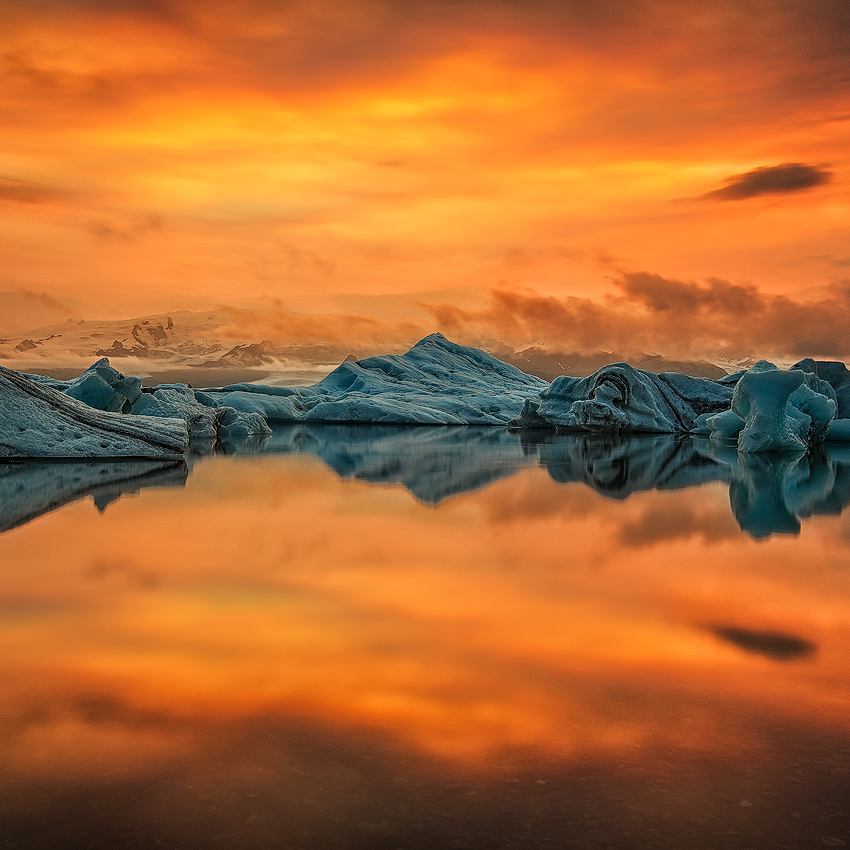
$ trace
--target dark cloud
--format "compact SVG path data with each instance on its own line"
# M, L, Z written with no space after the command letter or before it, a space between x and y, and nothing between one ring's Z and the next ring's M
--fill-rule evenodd
M817 648L815 644L799 636L780 632L751 630L737 627L719 625L708 628L713 634L722 639L745 651L765 656L775 660L785 661L807 656L813 654Z
M477 310L442 304L428 307L441 331L471 341L496 337L516 346L534 342L548 348L590 350L608 349L630 354L661 351L667 356L753 356L786 357L805 355L845 358L850 352L850 280L838 282L807 298L768 294L750 284L740 284L716 278L698 282L666 278L657 274L642 271L621 273L612 280L618 291L601 302L572 296L558 297L527 291L493 290L488 304Z
M840 0L788 0L762 0L757 13L739 0L716 0L709 15L696 0L670 4L649 0L534 0L490 0L364 0L360 2L249 0L237 5L219 0L36 0L24 4L0 0L0 11L13 23L40 15L53 21L89 19L94 34L102 23L130 21L145 26L144 39L158 33L182 39L183 60L163 74L151 68L128 72L142 79L123 79L124 95L131 96L149 85L159 94L173 77L198 89L225 79L229 85L289 94L396 80L438 59L496 44L505 63L535 68L589 57L600 70L624 66L670 85L691 79L702 81L710 67L713 86L734 94L734 98L694 97L690 91L648 116L638 87L629 87L617 111L606 100L597 117L628 113L630 134L649 131L673 106L678 134L697 129L696 115L724 122L734 110L744 119L776 116L780 101L784 114L800 105L825 100L845 90L850 78L850 5ZM38 68L37 75L54 73Z
M703 197L719 200L742 200L763 195L796 193L829 183L832 177L832 173L822 166L800 163L785 163L779 165L762 167L728 178L723 187L705 194Z
M64 199L69 194L60 188L0 175L0 202L5 201L28 204L36 204Z

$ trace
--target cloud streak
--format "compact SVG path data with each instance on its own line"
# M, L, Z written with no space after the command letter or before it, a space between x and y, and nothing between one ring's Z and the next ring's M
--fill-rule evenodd
M62 200L68 197L68 193L56 187L7 176L0 175L0 202L4 201L23 204L40 204L58 200Z
M832 173L823 166L792 162L773 166L760 167L745 173L729 177L721 188L709 192L702 197L724 201L732 201L743 200L764 195L791 194L808 190L824 185L832 179Z
M479 309L463 309L447 304L431 306L430 311L443 331L470 339L494 336L516 345L534 342L562 349L569 346L590 351L605 347L630 354L656 350L672 356L752 356L795 357L804 355L846 357L850 354L850 338L846 330L850 321L850 279L831 285L813 298L805 299L767 293L754 286L713 278L701 283L670 278L647 272L623 272L612 280L615 292L602 301L570 296L556 297L528 291L494 290L487 305Z

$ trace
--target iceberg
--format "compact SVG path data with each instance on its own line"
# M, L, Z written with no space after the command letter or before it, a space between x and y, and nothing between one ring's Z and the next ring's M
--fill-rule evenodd
M741 453L806 451L822 442L850 442L850 418L842 418L850 404L850 374L842 363L805 360L786 371L762 360L751 368L717 381L671 373L650 373L623 363L607 365L586 378L559 377L536 397L527 399L519 417L510 423L517 429L553 429L560 432L675 434L706 435L717 441L734 441Z
M654 373L635 368L626 363L616 363L601 368L588 377L580 378L560 376L536 398L527 400L519 417L510 424L517 428L550 428L566 432L607 432L673 434L690 432L700 416L721 412L730 406L733 389L725 383L673 373Z
M126 377L110 365L108 359L104 357L98 360L77 378L70 382L64 390L65 394L97 409L116 412L128 412L141 393L142 389L142 380L138 377Z
M838 407L835 391L830 383L818 377L816 372L795 368L783 370L766 361L760 361L742 375L735 386L730 409L714 416L703 417L699 424L701 433L707 432L715 440L735 439L741 453L775 452L805 452L828 439L842 439L842 420L834 420Z
M850 372L844 363L836 361L817 361L807 357L794 365L790 369L812 373L830 385L834 392L837 406L836 415L837 420L850 420Z
M183 419L187 425L189 436L189 449L194 454L205 454L218 449L231 451L237 446L259 445L271 432L264 417L260 413L241 412L225 407L214 408L200 403L195 396L195 391L185 384L167 384L150 389L142 387L142 379L138 377L127 377L110 365L108 358L102 357L74 380L62 381L36 375L24 375L29 379L43 386L48 386L97 410L161 418Z
M178 419L157 419L98 410L58 390L31 380L21 373L0 367L0 457L81 458L87 457L142 458L160 458L183 454L188 449L188 433L185 421Z
M506 426L516 429L599 434L660 434L709 436L717 442L734 442L742 453L807 451L822 442L850 442L850 374L843 363L805 359L786 371L763 360L747 370L716 380L669 372L656 373L618 362L603 367L586 377L559 376L550 384L478 349L452 343L439 333L423 338L404 354L347 359L322 380L310 386L285 386L244 383L198 390L186 384L164 384L146 389L139 378L124 376L103 357L76 379L65 381L16 373L31 386L54 390L105 414L184 420L192 453L259 451L271 432L268 423L406 426Z
M169 418L180 418L186 421L189 433L191 451L196 454L205 454L217 448L228 450L235 445L260 443L270 435L271 431L264 417L256 412L238 412L230 407L210 407L200 403L196 398L194 391L186 385L175 384L156 388L149 392L142 392L134 402L130 412L135 415Z
M346 360L319 383L305 387L274 387L251 384L243 384L196 392L196 399L209 406L230 406L238 411L260 413L269 421L284 422L397 424L414 425L503 425L518 415L526 399L542 391L548 382L525 373L480 350L455 344L439 333L423 338L405 354L370 357L362 360Z

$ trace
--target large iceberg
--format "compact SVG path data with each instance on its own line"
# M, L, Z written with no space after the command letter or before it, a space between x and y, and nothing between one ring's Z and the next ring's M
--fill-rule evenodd
M725 383L673 373L654 373L635 368L626 363L616 363L601 368L588 377L578 378L563 376L558 378L536 398L527 400L519 417L511 424L515 427L526 428L543 427L566 432L689 433L700 415L721 412L730 406L733 389Z
M829 441L842 441L850 438L850 420L836 418L839 408L836 390L830 382L818 376L818 366L843 367L843 364L823 364L808 360L788 370L781 369L766 361L761 361L741 375L734 389L730 409L714 415L702 416L692 430L696 433L706 433L716 440L734 440L741 453L776 452L806 452L816 445ZM833 368L822 370L834 377L839 386L843 388L841 371Z
M110 365L108 358L102 357L75 379L63 381L36 375L25 376L42 385L51 387L98 410L154 417L183 419L187 424L191 453L205 454L217 449L227 450L261 444L271 433L265 418L258 413L240 412L228 407L213 407L199 403L193 390L187 384L169 384L145 389L140 377L127 377Z
M617 433L657 433L707 435L718 441L735 442L742 453L766 452L804 452L821 443L850 441L850 375L842 363L806 360L785 371L765 361L719 381L691 377L675 373L650 373L623 363L607 365L586 378L559 377L535 398L529 398L512 426L523 429L546 428L564 432Z
M52 387L33 381L21 373L0 367L0 457L81 458L85 457L154 458L182 455L188 449L188 433L186 423L180 419L156 419L98 410Z
M517 416L527 398L542 391L548 384L480 350L455 344L438 333L424 338L403 355L374 356L361 360L346 360L318 384L305 387L274 387L251 384L242 384L195 393L199 401L210 406L228 406L240 411L259 412L269 421L288 422L447 425L500 425Z

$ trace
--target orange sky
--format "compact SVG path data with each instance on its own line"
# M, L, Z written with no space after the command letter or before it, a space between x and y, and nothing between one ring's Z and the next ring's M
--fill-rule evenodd
M844 0L782 0L672 4L631 0L534 2L449 0L347 0L292 2L202 0L0 0L0 290L25 288L80 302L87 315L124 315L189 306L277 298L287 310L350 312L392 321L411 318L458 333L495 333L509 341L594 346L538 319L571 298L646 321L643 330L627 327L606 345L675 348L664 324L684 285L708 319L721 323L737 315L724 295L737 286L777 319L773 332L782 333L801 309L813 314L798 349L820 332L812 353L846 354L850 260L850 8ZM662 291L650 297L630 284L638 274L657 276Z

